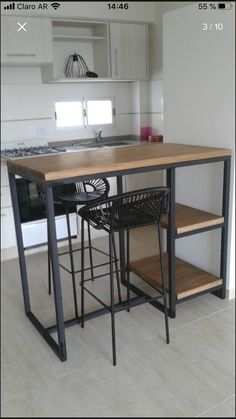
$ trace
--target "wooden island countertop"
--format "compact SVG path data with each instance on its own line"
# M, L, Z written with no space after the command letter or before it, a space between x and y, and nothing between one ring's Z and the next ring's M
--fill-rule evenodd
M163 144L151 144L120 148L108 148L96 150L62 153L60 154L26 158L14 160L9 160L7 164L10 171L26 178L32 177L40 182L47 182L56 181L85 176L96 175L100 173L104 173L108 176L109 173L118 171L151 167L156 166L168 165L194 161L218 158L232 155L229 149L180 144L165 143Z

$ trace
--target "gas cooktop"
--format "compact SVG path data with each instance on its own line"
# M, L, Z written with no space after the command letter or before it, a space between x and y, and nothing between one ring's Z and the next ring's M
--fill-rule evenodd
M6 148L1 151L1 157L9 158L12 159L26 157L44 155L51 154L55 154L66 151L64 148L51 146L47 145L38 145L40 146L17 147L10 148Z

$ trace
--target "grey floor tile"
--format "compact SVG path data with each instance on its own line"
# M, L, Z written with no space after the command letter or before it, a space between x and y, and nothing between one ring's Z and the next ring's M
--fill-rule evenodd
M226 339L224 332L225 325L227 324L225 312L217 314L218 318L214 320L215 316L211 318L203 319L197 323L178 329L171 333L171 342L168 346L160 339L156 338L143 343L132 348L132 354L145 369L149 371L151 376L156 380L160 380L160 386L162 384L178 401L182 407L184 413L190 416L195 416L201 411L209 409L228 396L234 391L235 376L234 361L234 348L233 346L234 334L233 330L226 332Z
M233 396L218 404L214 407L203 413L198 416L200 417L229 417L234 418L235 416L235 396Z
M149 305L136 306L128 313L124 311L116 314L117 367L112 367L111 329L110 314L87 321L83 330L79 325L66 329L68 361L62 362L58 359L24 315L18 260L16 259L2 263L2 400L2 417L160 417L223 416L230 417L234 408L235 399L231 397L234 391L234 347L235 325L234 301L221 300L210 294L205 295L182 303L177 306L177 318L169 319L171 335L171 342L168 346L165 341L165 327L163 314ZM47 290L47 255L45 251L27 257L32 309L45 326L55 323L53 295L49 296ZM131 242L131 253L134 259L140 256L140 250L144 256L152 253L155 245L155 234L149 228L146 234L135 232ZM61 269L64 316L68 319L74 316L71 279L69 274ZM105 277L89 285L105 302L109 301L108 277ZM94 310L101 307L88 295L86 301L86 311ZM100 238L95 240L95 245L102 250L107 250L107 240ZM132 274L133 282L147 291L146 286L141 279ZM107 259L97 253L94 257L95 263L103 263ZM79 268L79 252L74 259ZM62 261L69 266L68 255ZM126 296L126 289L122 286L122 295ZM80 306L80 290L78 286L78 300ZM99 268L99 273L104 272L104 268Z

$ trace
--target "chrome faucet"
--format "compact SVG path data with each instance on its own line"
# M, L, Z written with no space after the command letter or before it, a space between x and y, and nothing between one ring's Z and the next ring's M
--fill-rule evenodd
M97 144L101 144L102 140L102 131L100 128L96 134L96 142Z

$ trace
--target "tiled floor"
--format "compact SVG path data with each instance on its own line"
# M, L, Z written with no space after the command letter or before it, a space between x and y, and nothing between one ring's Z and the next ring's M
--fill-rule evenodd
M86 322L83 331L78 325L66 329L68 359L65 363L60 362L24 315L19 275L18 260L10 260L2 264L2 417L235 417L235 400L234 305L234 301L221 300L209 294L187 301L177 306L177 319L170 319L171 344L166 346L163 314L147 304L133 308L129 313L123 311L116 314L117 358L117 367L112 367L110 320L110 316L106 315ZM47 295L46 268L46 253L39 253L28 257L28 261L33 310L46 325L54 323L55 319L52 301L53 297ZM132 252L134 257L152 253L154 248L154 235L152 229L134 233L132 241ZM73 316L71 282L68 274L62 273L64 312L67 319ZM91 285L106 300L110 297L106 277ZM86 297L86 306L87 310L97 307L97 302ZM106 246L106 240L96 239L97 246L103 250ZM136 283L142 284L139 279L135 278ZM103 257L97 256L97 260L102 261Z

